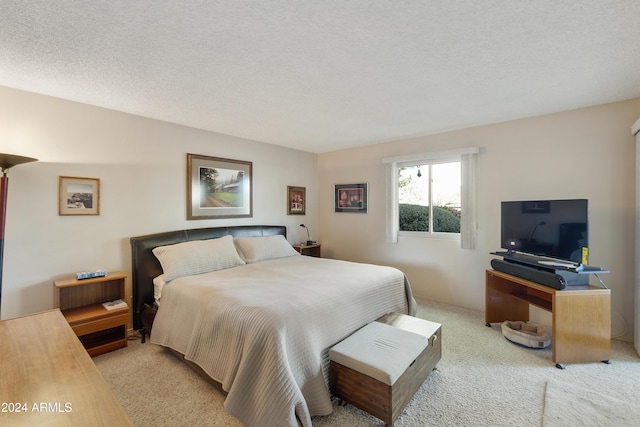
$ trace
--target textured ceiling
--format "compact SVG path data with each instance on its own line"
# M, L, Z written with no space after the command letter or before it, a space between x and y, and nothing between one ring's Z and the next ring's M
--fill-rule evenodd
M640 0L441 1L425 0L221 1L83 0L0 0L0 85L17 88L166 121L314 152L325 152L640 97Z

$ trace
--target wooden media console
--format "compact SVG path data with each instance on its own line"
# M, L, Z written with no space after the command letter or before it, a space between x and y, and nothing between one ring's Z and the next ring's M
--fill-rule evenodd
M611 337L611 313L610 290L591 286L570 286L562 290L558 290L494 270L486 270L486 303L485 320L487 325L508 320L513 321L529 321L529 304L552 313L552 347L553 361L558 368L564 368L564 363L601 361L608 363L610 357Z

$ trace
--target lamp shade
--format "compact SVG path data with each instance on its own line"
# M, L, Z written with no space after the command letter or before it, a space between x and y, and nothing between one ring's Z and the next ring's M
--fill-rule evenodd
M37 161L37 159L29 157L9 154L0 153L0 167L3 171L17 165L25 163Z

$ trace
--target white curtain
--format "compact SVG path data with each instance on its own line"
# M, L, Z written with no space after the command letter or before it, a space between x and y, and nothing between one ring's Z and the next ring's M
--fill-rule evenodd
M461 186L461 204L463 208L461 215L461 245L462 249L475 249L477 224L476 221L476 193L475 189L476 183L476 167L477 153L468 153L462 155L461 164L462 185Z
M386 232L387 242L392 243L398 243L399 214L398 205L399 201L398 196L398 183L397 162L391 162L386 164L387 184L387 199Z

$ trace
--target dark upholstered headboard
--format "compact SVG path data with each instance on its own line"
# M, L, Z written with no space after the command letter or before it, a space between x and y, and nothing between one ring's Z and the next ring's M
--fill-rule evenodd
M133 325L135 330L142 329L142 324L140 316L144 304L154 305L154 292L153 279L163 273L160 263L152 252L154 247L173 244L196 240L203 240L217 238L227 235L242 237L253 237L277 235L286 235L286 226L257 226L219 227L172 231L130 238L132 253L132 288L134 312L133 317Z

